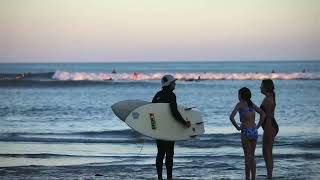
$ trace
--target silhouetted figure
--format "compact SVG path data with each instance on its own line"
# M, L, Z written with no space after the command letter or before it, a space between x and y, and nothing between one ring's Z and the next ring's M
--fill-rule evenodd
M266 115L265 121L263 122L262 127L264 129L263 138L263 145L262 147L263 151L263 155L265 162L267 170L267 179L272 179L273 165L273 155L272 153L275 136L276 136L279 130L279 127L274 117L274 113L276 105L274 86L273 81L270 79L267 79L263 80L260 87L261 91L261 93L265 95L265 97L260 107L265 113Z
M170 75L164 75L161 80L162 86L162 90L158 92L157 93L154 97L152 101L152 103L169 103L170 105L171 112L175 119L181 123L181 125L185 126L185 127L189 128L191 125L189 121L185 121L184 119L179 112L177 108L176 97L173 91L175 88L175 82L177 79ZM156 163L156 167L159 180L162 180L162 176L163 160L165 156L165 163L167 171L167 179L170 180L172 179L173 160L174 152L174 146L175 142L173 141L161 140L157 139L156 141L158 153L157 151Z

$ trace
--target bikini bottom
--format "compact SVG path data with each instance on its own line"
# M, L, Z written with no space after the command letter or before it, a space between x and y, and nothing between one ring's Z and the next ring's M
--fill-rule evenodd
M258 132L256 128L244 128L241 130L241 134L245 136L245 138L246 138L250 140L257 140L258 138Z

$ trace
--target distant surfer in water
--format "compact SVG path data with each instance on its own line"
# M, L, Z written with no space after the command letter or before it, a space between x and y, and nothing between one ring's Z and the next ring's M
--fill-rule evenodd
M112 71L112 74L117 74L117 72L114 68Z
M258 129L262 124L265 117L265 113L251 101L251 93L249 89L244 87L238 91L238 95L239 101L230 115L230 119L232 123L238 131L241 131L241 141L244 152L245 158L245 174L246 180L249 180L251 175L252 180L256 179L256 169L255 154L256 144L258 137ZM239 114L241 125L239 126L236 122L234 118L237 112L239 112ZM255 112L260 113L260 120L256 126L255 119Z
M21 73L17 74L15 78L19 80L22 79L24 79L25 76L24 73L20 74Z
M169 103L170 105L171 112L174 117L178 121L184 126L188 128L191 126L189 121L185 121L179 112L177 108L176 95L172 92L175 88L176 83L174 82L178 79L176 79L171 75L166 75L161 78L162 90L158 92L157 92L152 101L152 103ZM159 140L157 138L156 142L158 151L156 159L156 166L158 177L159 180L162 180L162 172L164 155L166 157L166 161L165 161L167 172L167 179L170 180L172 179L173 160L174 152L174 147L175 141L171 141Z
M134 72L132 78L134 80L138 80L138 75L140 75L136 72Z
M261 93L265 95L265 97L260 107L265 113L266 114L266 118L262 125L263 130L264 128L263 139L263 145L262 147L263 151L263 155L265 162L267 170L267 179L272 179L273 163L273 157L272 152L274 140L279 130L278 124L277 123L274 117L274 113L276 104L275 98L274 85L272 80L270 79L264 79L261 84L260 89L261 89Z

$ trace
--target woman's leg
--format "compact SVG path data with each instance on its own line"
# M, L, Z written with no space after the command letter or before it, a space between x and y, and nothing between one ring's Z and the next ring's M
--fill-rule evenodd
M241 139L242 145L244 151L245 161L245 179L248 180L250 179L250 171L251 167L250 163L251 165L250 158L251 153L250 150L250 146L249 142L245 137L244 135L241 135Z
M256 178L256 165L255 156L256 142L258 141L253 140L251 142L250 140L251 146L250 145L251 149L251 172L252 180L255 180Z
M272 179L273 165L273 152L272 154L274 140L275 132L274 133L272 129L268 131L265 130L264 132L263 139L263 155L265 162L267 170L267 179Z

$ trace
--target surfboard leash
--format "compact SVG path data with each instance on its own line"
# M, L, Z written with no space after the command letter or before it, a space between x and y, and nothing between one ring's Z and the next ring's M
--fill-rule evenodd
M137 160L139 158L144 146L144 141L145 143L144 139L142 139L142 143L141 147L139 151L139 153L137 153L136 158ZM135 165L137 161L135 161L134 164ZM136 143L137 145L139 144L137 143Z

